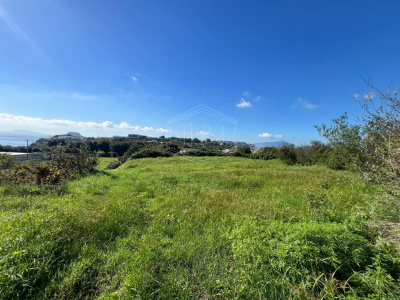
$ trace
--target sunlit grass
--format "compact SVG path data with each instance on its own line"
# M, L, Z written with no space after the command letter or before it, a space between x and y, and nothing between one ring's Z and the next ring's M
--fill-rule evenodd
M394 281L398 278L397 252L374 244L374 237L362 231L364 223L376 218L376 199L379 195L374 187L365 187L353 173L333 171L320 166L305 167L285 165L278 161L261 161L228 157L194 158L171 157L128 161L116 170L100 171L70 183L59 197L54 193L18 195L9 191L0 199L0 299L80 299L185 298L310 299L331 299L344 296L398 299L398 289ZM103 169L108 162L103 158L98 169Z

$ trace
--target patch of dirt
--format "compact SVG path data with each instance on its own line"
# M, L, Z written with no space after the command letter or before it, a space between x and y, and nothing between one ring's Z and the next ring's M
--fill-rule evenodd
M378 221L374 224L378 227L378 232L392 244L398 248L400 248L400 223L389 222L385 221Z

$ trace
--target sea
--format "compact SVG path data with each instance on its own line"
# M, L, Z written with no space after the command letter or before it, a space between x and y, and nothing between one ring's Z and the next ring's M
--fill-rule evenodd
M25 137L20 137L2 136L0 134L0 145L4 146L8 145L13 146L26 146L27 140L27 138ZM28 137L29 145L34 142L39 138L36 137Z

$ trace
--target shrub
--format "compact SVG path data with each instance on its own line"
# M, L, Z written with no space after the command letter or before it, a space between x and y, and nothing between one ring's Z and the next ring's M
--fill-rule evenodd
M328 148L322 161L325 165L331 169L336 170L342 170L346 169L346 166L348 166L348 158L344 156L344 153L337 148L338 147L328 146Z
M277 158L279 150L275 147L264 147L260 149L257 152L250 154L250 158L255 159L268 160Z
M49 153L47 161L38 161L32 160L21 163L22 162L11 161L9 158L1 157L0 162L0 166L5 169L0 170L0 181L6 181L13 185L24 184L35 184L40 187L42 184L51 185L56 185L62 182L75 178L75 175L93 172L95 167L97 164L97 157L90 152L87 146L83 146L73 149L71 154L66 152L67 148L64 146L57 146Z
M0 154L0 182L6 181L10 178L11 174L11 171L13 168L17 163L16 159L9 155L5 154Z
M154 149L145 149L135 153L131 156L132 159L149 158L164 157L168 157L172 156L172 154L168 152Z
M278 148L279 150L279 157L285 164L289 165L293 165L297 163L297 159L296 152L294 144L284 143Z
M328 152L327 165L334 169L343 169L347 166L353 165L361 167L366 161L367 157L366 158L365 147L362 146L363 134L362 125L357 125L349 124L347 113L333 120L333 126L327 127L324 123L320 127L315 125L321 136L327 138L329 142L330 151Z
M9 169L14 166L17 162L15 158L10 155L4 154L0 154L0 170L5 170Z
M195 156L199 157L208 156L217 156L221 155L221 152L218 152L210 150L202 149L198 149L200 150L185 151L185 152L180 154L180 155L185 156Z
M118 168L122 163L118 160L116 161L112 161L107 164L105 168L106 170L110 170Z
M309 145L302 145L300 146L295 148L295 150L296 162L304 166L305 165L311 165L315 163L315 162L312 157L311 152L311 146Z
M304 166L305 165L313 165L320 161L324 159L325 152L327 148L325 144L319 141L314 140L308 145L303 145L295 148L297 163L298 163Z
M248 156L252 153L251 152L250 146L246 145L245 145L238 147L234 153L233 154L234 156L245 157L250 157Z

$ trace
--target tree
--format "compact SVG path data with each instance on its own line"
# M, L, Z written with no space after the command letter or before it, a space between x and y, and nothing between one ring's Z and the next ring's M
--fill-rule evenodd
M297 163L297 159L295 145L293 144L287 143L283 143L279 148L279 157L285 164L289 165L293 165Z
M246 145L244 145L238 148L237 149L234 153L235 157L236 156L246 157L251 154L251 151L250 146Z
M321 135L329 139L328 150L328 165L332 158L338 158L343 160L345 164L356 166L360 173L361 179L366 182L379 183L391 198L395 200L390 202L400 207L400 111L400 100L398 95L398 91L393 84L385 90L376 87L370 77L366 78L362 77L367 87L360 95L355 97L356 101L360 104L361 110L356 116L359 122L359 125L350 125L347 121L347 116L346 114L334 120L334 125L330 127L323 125L320 127L316 126Z
M328 150L327 165L333 169L343 169L345 166L354 165L361 167L365 164L366 158L363 145L362 144L363 139L362 126L350 124L348 122L348 116L347 113L333 120L333 125L329 127L324 124L315 127L318 131L320 135L328 139Z
M358 120L362 123L365 136L364 144L368 155L369 163L363 171L363 175L366 179L390 185L391 193L400 194L399 178L400 172L400 99L398 95L398 89L392 84L385 90L377 88L370 77L366 78L362 77L368 88L362 92L363 96L357 98L357 102L361 105L362 110L357 116Z

